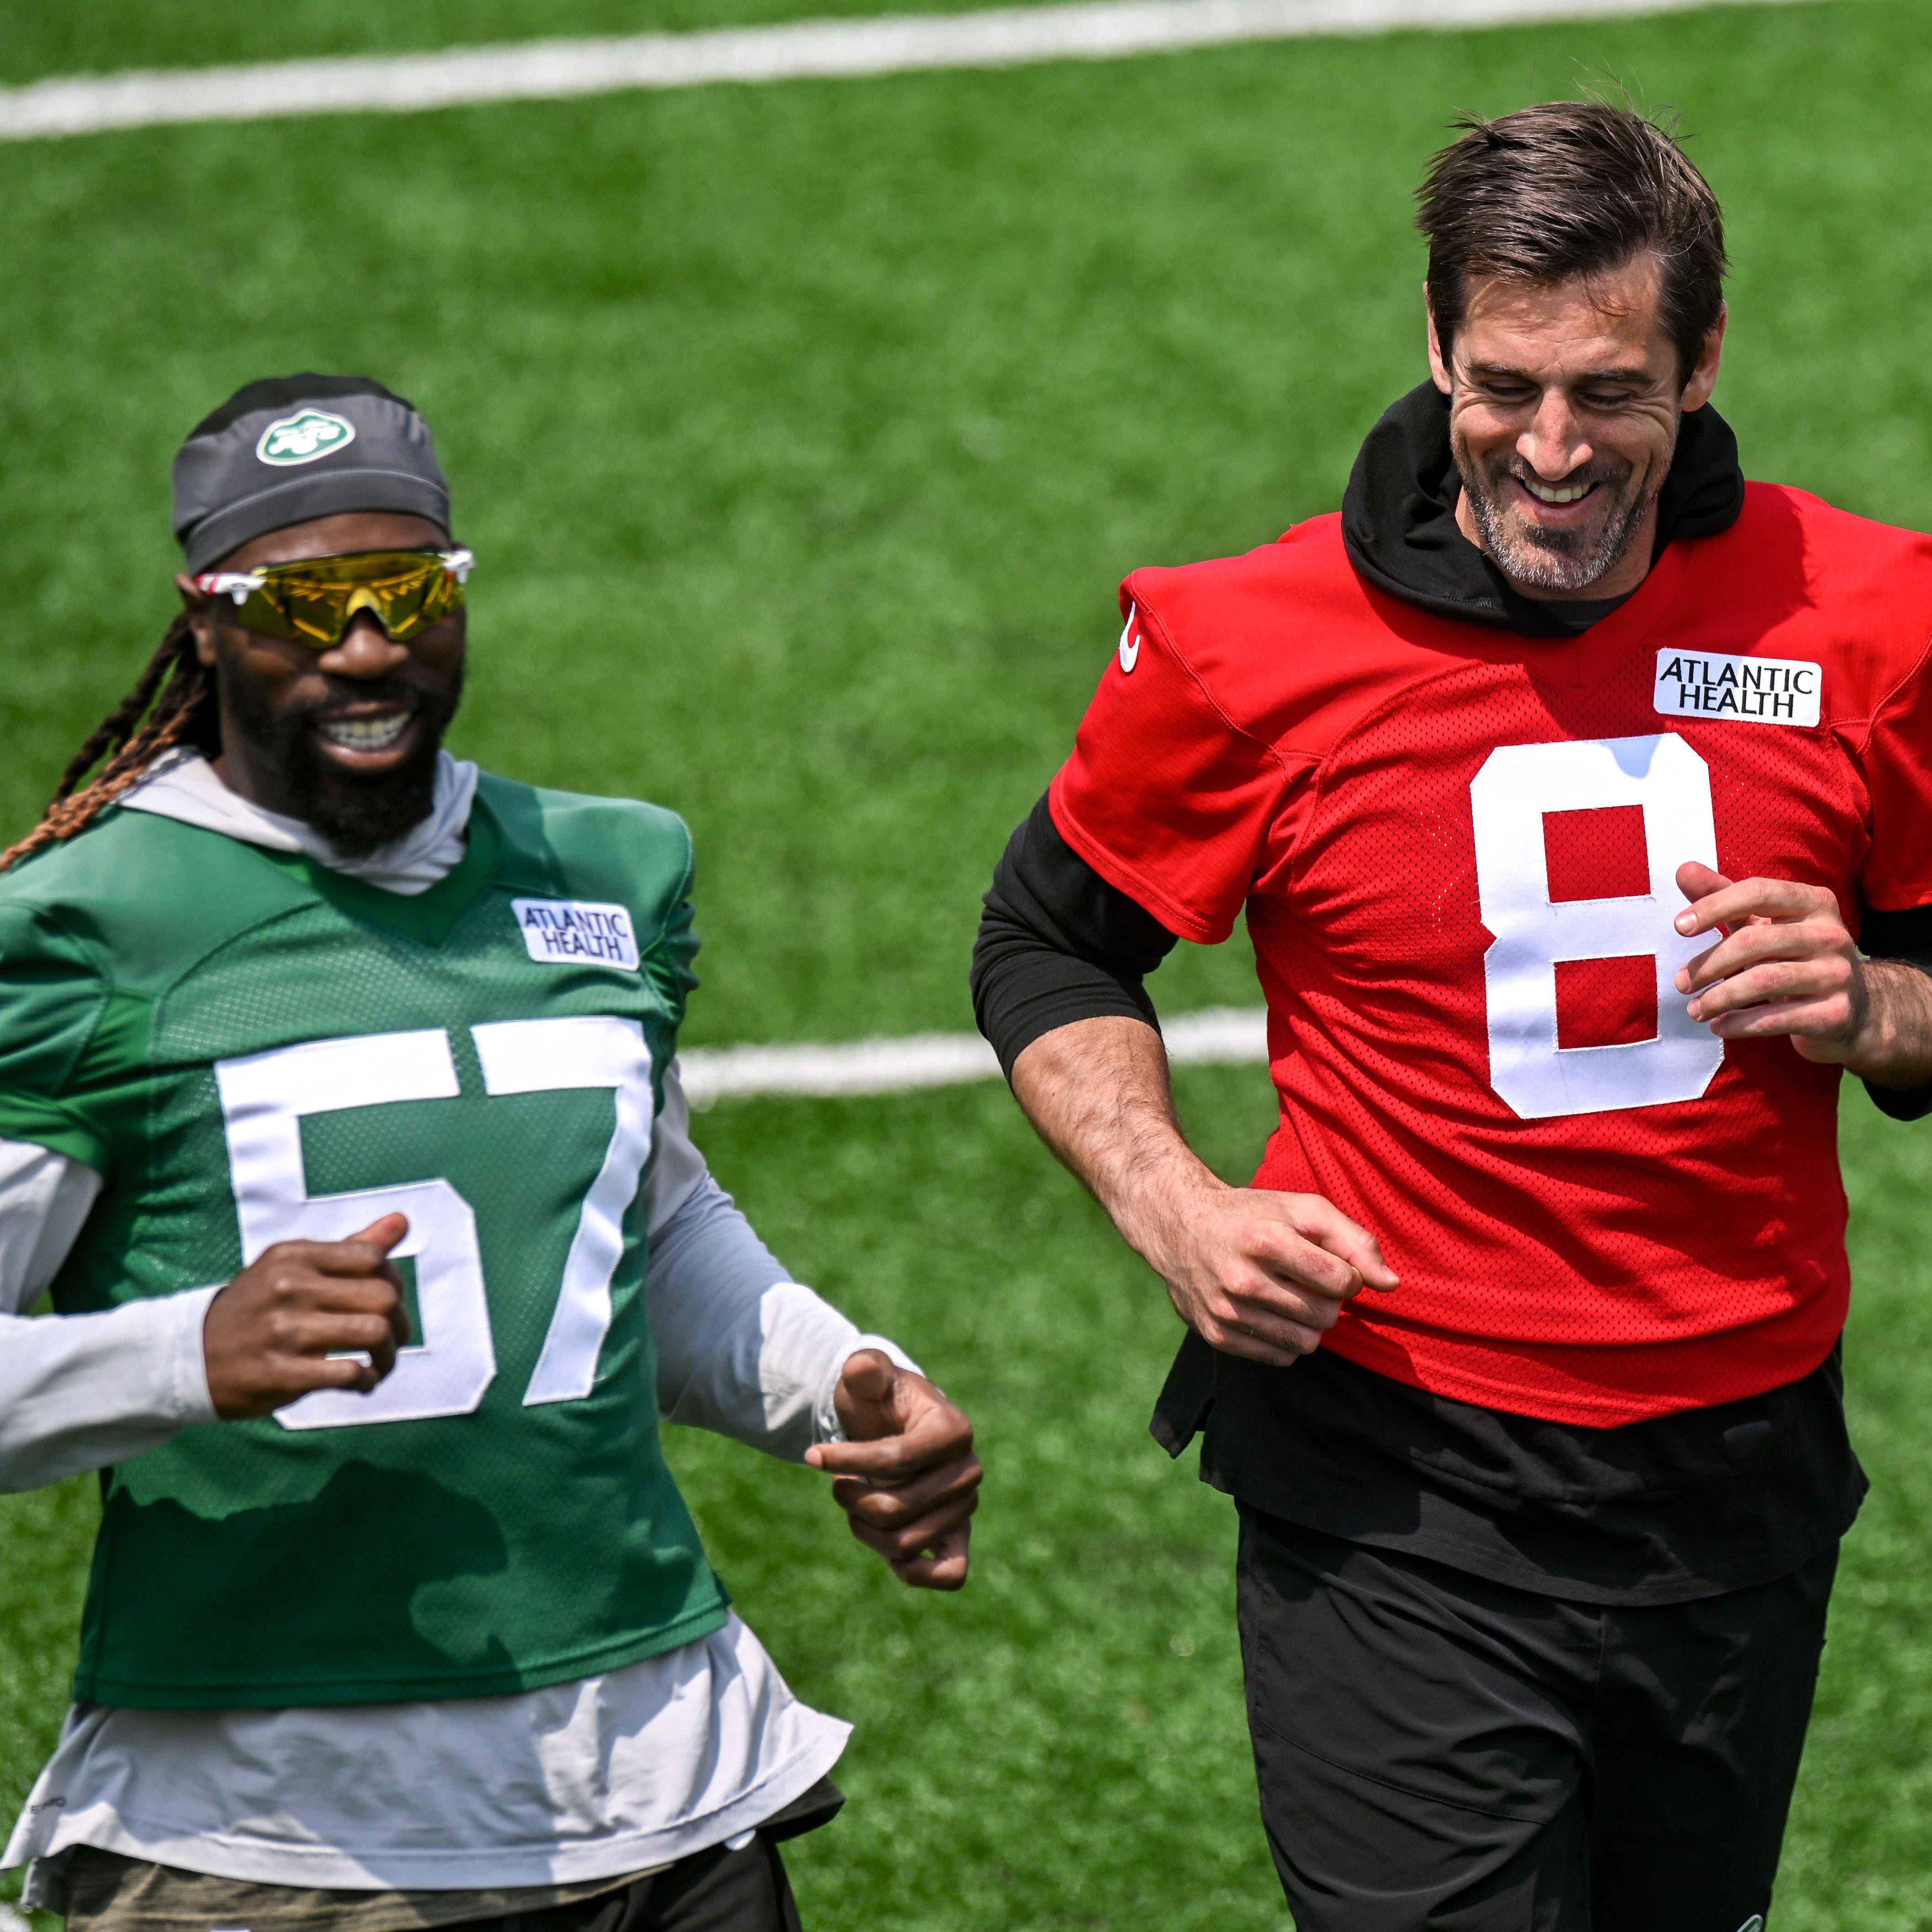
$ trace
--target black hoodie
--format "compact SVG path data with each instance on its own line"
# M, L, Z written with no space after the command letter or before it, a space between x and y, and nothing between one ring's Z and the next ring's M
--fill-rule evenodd
M1204 1427L1202 1476L1255 1508L1334 1536L1396 1550L1544 1594L1604 1604L1654 1604L1717 1594L1784 1576L1832 1544L1852 1521L1867 1485L1845 1434L1838 1352L1801 1382L1754 1398L1611 1430L1579 1428L1487 1410L1404 1385L1321 1350L1286 1372L1217 1353L1190 1333L1162 1391L1152 1430L1174 1455ZM971 970L976 1016L1009 1075L1020 1052L1047 1031L1085 1018L1120 1015L1158 1024L1143 980L1177 942L1174 934L1086 863L1060 837L1043 796L1010 840L986 896ZM1523 598L1458 529L1447 400L1426 383L1395 403L1366 439L1343 499L1342 536L1353 568L1374 588L1434 614L1542 639L1575 636L1623 600L1554 603ZM1744 482L1732 431L1709 406L1686 416L1660 498L1655 548L1728 530L1743 508ZM1874 1095L1888 1111L1909 1114L1932 1106L1930 1089L1924 1096ZM1925 926L1932 940L1930 913L1888 916Z

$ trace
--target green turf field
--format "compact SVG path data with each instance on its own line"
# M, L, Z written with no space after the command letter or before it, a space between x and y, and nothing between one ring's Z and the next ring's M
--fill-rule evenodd
M706 949L692 1040L835 1039L968 1024L963 962L998 844L1051 774L1117 631L1112 586L1126 568L1241 548L1335 502L1363 430L1420 372L1418 248L1403 224L1418 166L1456 109L1497 111L1613 76L1682 112L1730 218L1735 316L1719 404L1739 427L1748 468L1900 523L1930 523L1932 26L1922 5L1839 2L1570 28L1255 46L1130 62L118 135L0 148L2 640L0 828L23 829L80 735L130 680L168 617L166 464L194 419L250 376L308 367L376 373L429 412L475 548L473 686L458 748L519 777L663 799L693 823ZM857 1720L848 1816L796 1857L812 1932L1268 1926L1282 1917L1253 1815L1229 1616L1229 1515L1142 1433L1172 1334L1157 1292L991 1087L866 1102L725 1102L699 1124L716 1166L795 1269L918 1353L980 1418L990 1474L974 1584L957 1600L910 1598L845 1539L812 1478L700 1439L676 1449L727 1580L802 1694ZM1932 1136L1890 1126L1856 1098L1846 1114L1859 1282L1850 1374L1876 1494L1852 1540L1781 1896L1782 1926L1931 1927L1932 1585L1918 1550L1932 1508L1925 1202ZM71 69L392 47L536 32L624 30L836 10L796 0L628 6L613 0L197 5L0 0L0 81ZM90 1504L81 1484L0 1504L0 1809L11 1810L58 1722ZM1258 1072L1188 1073L1184 1106L1226 1172L1252 1161L1267 1122ZM1256 997L1240 947L1177 958L1156 988L1171 1010Z

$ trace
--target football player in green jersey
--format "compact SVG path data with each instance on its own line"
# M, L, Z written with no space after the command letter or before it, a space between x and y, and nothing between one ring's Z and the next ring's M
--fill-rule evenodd
M659 1418L704 1425L827 1471L855 1532L914 1586L959 1586L980 1473L966 1418L901 1354L790 1280L709 1174L689 1136L675 1048L692 976L691 844L676 818L651 806L544 791L482 772L441 748L461 689L468 572L427 428L410 406L366 380L307 376L250 385L196 428L174 469L184 609L136 688L80 750L43 822L0 865L0 1486L18 1489L97 1468L104 1497L70 1715L6 1857L34 1861L27 1895L85 1932L219 1926L370 1932L538 1918L545 1932L774 1932L798 1924L777 1844L830 1816L846 1726L794 1700L712 1574L660 1452ZM55 1316L22 1316L50 1288Z

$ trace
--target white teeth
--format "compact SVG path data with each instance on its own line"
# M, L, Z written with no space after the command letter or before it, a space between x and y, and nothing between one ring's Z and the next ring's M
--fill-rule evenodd
M1533 478L1520 478L1527 490L1540 500L1551 505L1564 505L1580 500L1594 486L1588 483L1570 486L1550 486Z
M320 734L346 748L365 752L382 750L398 740L406 728L412 715L406 711L366 717L338 718L318 722L316 728Z

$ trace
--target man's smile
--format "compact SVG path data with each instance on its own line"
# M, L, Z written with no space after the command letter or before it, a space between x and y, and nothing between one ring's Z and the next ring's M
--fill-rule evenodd
M1562 506L1578 502L1593 492L1598 485L1595 480L1560 484L1550 484L1533 477L1515 475L1513 479L1538 502L1546 506Z
M409 736L418 712L415 706L387 706L382 708L318 717L313 720L313 730L326 742L340 762L356 765L387 761L387 755L398 751Z

